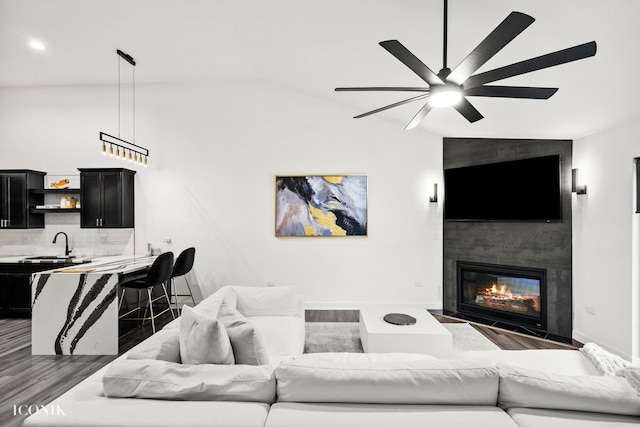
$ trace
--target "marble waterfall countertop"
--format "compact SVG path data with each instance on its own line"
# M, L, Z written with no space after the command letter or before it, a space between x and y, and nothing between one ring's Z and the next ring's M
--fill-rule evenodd
M14 256L8 256L0 257L0 264L11 264L44 263L86 263L92 261L93 259L89 257L81 256L70 258L61 256L57 257L53 255L45 258L39 259L27 259L31 256L21 255ZM109 257L104 257L100 259L111 258Z
M118 284L122 275L143 271L152 264L156 257L144 256L111 256L96 258L90 262L34 273L32 284L32 354L63 354L67 355L76 354L118 354L119 323L118 318Z

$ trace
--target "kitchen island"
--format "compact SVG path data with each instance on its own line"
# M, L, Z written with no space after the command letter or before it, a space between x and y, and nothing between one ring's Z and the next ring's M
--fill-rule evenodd
M32 355L118 355L119 322L118 309L119 289L118 285L124 276L144 272L153 262L156 257L144 256L113 256L95 259L91 262L33 274L32 289Z

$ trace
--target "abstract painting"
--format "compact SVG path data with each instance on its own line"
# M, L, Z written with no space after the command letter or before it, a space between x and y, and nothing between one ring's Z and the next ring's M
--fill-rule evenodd
M276 176L276 236L367 236L367 177L363 175L309 175L307 176Z

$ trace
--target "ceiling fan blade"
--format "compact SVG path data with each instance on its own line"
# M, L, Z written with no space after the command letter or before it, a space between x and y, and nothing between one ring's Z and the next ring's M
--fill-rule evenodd
M506 18L455 68L446 79L460 85L492 57L535 21L534 18L523 13L514 11Z
M430 85L441 85L445 83L427 66L414 55L403 45L397 40L387 40L379 43L381 46L403 63L426 82Z
M430 94L422 94L417 96L400 101L368 112L355 116L353 118L360 118L364 117L395 107L402 105L422 99L427 98Z
M491 82L562 64L590 57L595 55L597 48L596 41L586 43L533 58L509 65L492 70L469 77L463 84L465 90L479 86Z
M497 86L479 86L464 91L465 96L499 97L506 98L516 98L539 99L548 99L557 92L558 88L534 87Z
M421 87L340 87L335 89L335 91L401 91L422 92L429 92L429 88Z
M473 123L483 118L483 116L467 99L463 97L460 103L459 103L453 107L461 114L471 123Z
M433 108L429 105L428 101L417 113L407 125L404 130L409 130L415 128L424 118L431 110Z

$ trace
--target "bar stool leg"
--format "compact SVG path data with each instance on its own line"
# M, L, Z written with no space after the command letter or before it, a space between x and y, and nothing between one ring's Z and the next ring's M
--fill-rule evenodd
M138 304L137 302L138 309L138 313L142 310L141 305L140 307L141 299L141 289L138 289ZM141 324L144 324L145 319L147 316L148 304L145 308L144 313L142 317L139 321Z
M156 332L155 323L155 319L153 310L152 297L152 288L147 288L148 298L148 305L150 309L152 326L153 334L157 333Z
M169 297L168 294L165 283L163 283L162 286L164 293L166 299L169 306L169 309L174 320L176 317L173 310L171 306L171 302Z
M195 308L196 304L191 288L186 276L186 275L184 276L189 292L189 293L193 302Z
M119 303L118 309L118 313L120 313L121 307L124 300L124 299L126 288L122 288L122 291Z
M170 286L171 286L170 290L173 296L176 311L179 312L179 306L177 290L175 282L175 278L172 277L170 280Z

